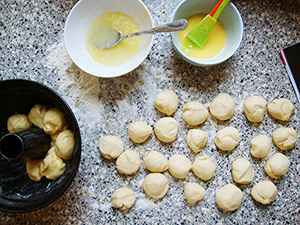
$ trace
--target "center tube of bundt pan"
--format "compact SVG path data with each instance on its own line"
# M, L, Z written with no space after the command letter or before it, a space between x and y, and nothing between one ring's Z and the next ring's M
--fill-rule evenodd
M7 134L2 137L0 141L0 154L5 158L9 160L14 160L19 158L22 154L24 150L24 144L22 139L17 135L13 133L9 134Z
M50 148L51 139L49 135L44 133L43 129L36 127L32 127L25 130L7 134L3 136L0 140L0 153L5 159L10 160L14 160L18 159L26 161L33 159L43 158L46 154Z

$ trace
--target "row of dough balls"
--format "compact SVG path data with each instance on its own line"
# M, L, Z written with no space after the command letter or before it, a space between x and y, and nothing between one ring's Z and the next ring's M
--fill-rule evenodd
M238 130L233 127L226 127L219 130L216 135L215 143L218 148L224 151L232 151L238 144L240 140L240 135ZM122 140L115 136L107 136L99 141L99 147L101 155L107 159L118 158L122 153L124 148L124 144ZM273 132L272 139L277 147L282 150L288 150L294 148L297 141L297 132L292 128L280 127ZM258 158L263 158L267 156L271 148L271 142L268 136L262 134L255 137L251 140L251 156ZM128 133L131 140L137 143L142 143L152 134L152 128L144 122L138 121L129 125ZM190 149L196 153L198 153L206 145L208 137L207 133L199 129L190 129L186 137L186 142ZM166 137L174 139L176 138L178 130L178 125L176 129L172 126L164 123L171 121L171 124L175 124L174 121L178 124L176 120L170 117L164 117L157 121L154 129L156 136L160 139L166 138ZM162 124L164 124L166 128L162 128Z
M226 211L233 211L239 208L242 202L243 196L242 191L238 187L233 184L228 184L216 191L215 197L215 201L219 207ZM268 204L275 200L277 196L278 192L276 186L270 181L265 180L258 183L252 187L251 194L252 198L258 202L264 204ZM122 210L126 210L130 208L134 205L136 198L135 192L125 186L114 191L111 197L111 202L114 208L118 208ZM190 204L194 204L199 201L203 200L205 198L206 192L204 188L200 184L188 182L184 187L184 195L186 199ZM169 187L168 188L166 177L159 173L154 173L147 175L143 183L143 188L148 187L148 185L151 189L157 188L163 194L167 192ZM155 186L151 186L153 178L157 180L162 184L159 187Z
M168 180L164 175L158 172L168 169L168 161L158 152L151 151L145 158L145 164L146 168L155 169L151 173L147 175L142 184L142 187L144 191L150 198L159 199L165 196L169 189ZM240 207L243 196L242 192L235 184L228 184L216 191L215 200L219 207L226 211L233 211ZM252 198L258 202L264 204L269 204L274 201L278 193L276 186L270 181L261 181L252 187L251 194ZM250 162L245 159L241 158L234 161L232 165L232 173L233 179L236 183L247 184L253 180L254 175L254 171ZM277 153L265 163L265 170L268 175L274 178L279 178L287 173L290 163L287 157L280 153ZM135 192L128 188L124 187L118 189L112 194L111 199L113 207L125 210L133 206L136 198ZM200 156L195 161L192 167L193 170L198 177L204 175L206 181L206 178L210 179L215 171L215 167L213 161L207 156ZM186 199L190 204L194 204L199 201L203 200L206 194L205 190L200 184L187 182L184 187L184 195ZM172 175L175 173L186 174L187 169L191 167L189 160L180 155L173 155L169 161L169 169ZM158 166L156 162L163 162L164 166Z
M178 132L178 123L173 117L165 117L158 120L155 125L154 130L156 137L160 140L167 143L171 142L175 140ZM231 127L220 129L217 133L215 142L218 148L224 151L232 151L237 145L240 140L238 129ZM288 150L294 148L297 140L297 132L292 128L286 128L282 127L273 132L272 138L276 146L282 150ZM197 125L196 121L203 122L207 119L208 115L207 109L200 102L188 102L183 108L183 119L190 124ZM260 97L254 96L247 99L244 104L244 111L250 121L254 122L258 122L258 119L254 120L253 117L260 118L260 122L262 119L265 111L266 101ZM178 106L178 99L176 95L173 91L160 92L156 97L155 102L156 109L157 108L168 114L174 113ZM144 122L139 121L129 125L128 134L131 140L136 143L141 143L147 140L152 132L152 128ZM268 107L269 111L274 117L286 120L289 118L293 111L293 105L286 99L279 99L273 101ZM190 129L186 139L188 145L194 152L198 153L205 145L207 141L207 133L198 129ZM253 147L251 153L254 157L261 158L265 157L269 151L271 144L266 135L260 135L251 141ZM226 94L219 94L213 101L210 107L214 113L218 109L229 105L234 106L233 98ZM233 104L224 104L225 100L231 99ZM166 101L173 102L173 104L168 105ZM276 109L281 109L276 115Z
M9 117L7 123L7 130L11 133L31 128L32 124L44 130L45 133L50 135L52 141L51 146L44 159L36 159L27 161L26 168L29 178L34 181L40 181L42 177L46 177L47 179L54 180L56 179L65 171L66 167L65 161L69 160L72 157L75 141L73 133L68 129L68 125L66 121L65 117L62 111L56 107L48 108L47 106L36 104L31 109L28 114L28 116L24 114L16 114Z
M178 123L173 117L165 117L158 120L155 124L154 131L156 136L160 141L168 143L172 142L176 139L178 132ZM208 112L205 106L198 102L188 102L183 108L183 119L190 124L195 125L202 123L208 118ZM228 127L218 131L215 142L218 148L225 151L230 151L234 149L240 140L240 136L238 130L232 127ZM282 150L292 149L297 139L297 132L292 128L280 128L273 133L273 142ZM166 91L158 94L155 99L155 107L169 115L177 109L178 105L178 98L173 91ZM266 101L260 97L254 96L247 99L244 104L245 112L249 120L254 121L253 117L258 118L258 114L262 120L265 111ZM128 132L129 138L136 143L141 143L146 141L152 133L152 128L144 122L138 121L129 125ZM268 108L274 117L279 118L278 114L283 116L281 117L288 120L293 110L293 105L286 99L278 99L269 104ZM207 141L207 133L197 129L191 129L188 134L186 140L189 147L197 153L204 147ZM227 94L221 93L215 98L210 106L210 111L215 113L212 114L215 115L218 108L223 114L230 111L225 108L230 105L233 106L232 112L234 113L234 104L233 99ZM107 158L117 158L121 152L113 152L110 157L110 152L100 152ZM263 100L265 101L265 105L259 104ZM225 103L231 99L231 104ZM281 109L277 114L275 113L277 109ZM251 111L249 106L253 106Z
M165 117L158 120L155 124L154 131L157 138L161 141L167 143L173 142L176 138L178 133L178 123L173 117ZM202 124L207 119L208 115L207 109L200 102L188 102L183 108L183 119L190 124L194 125L199 124L200 120ZM239 141L240 137L238 131L234 128L224 128L217 133L216 144L221 150L228 151L232 151ZM280 149L285 150L293 148L293 144L297 138L297 135L295 130L291 128L280 128L274 133L273 138L274 142ZM129 138L136 143L141 143L146 141L152 133L152 128L144 122L138 121L129 125L128 132ZM187 139L187 143L190 148L197 153L203 148L207 140L207 134L203 131L195 129L191 129L188 134ZM273 117L279 118L278 114L283 116L281 118L288 119L293 111L293 105L286 99L279 99L273 101L268 107L270 112L276 112L275 108L280 108L282 113L277 114L273 113ZM245 113L249 119L254 122L251 118L255 115L257 117L263 118L265 108L256 105L255 110L250 110L250 105L254 106L254 103L258 103L261 97L255 96L247 99L244 104L246 109ZM231 98L228 94L219 94L213 101L210 107L214 106L213 108L223 108L224 104L217 107L216 100L221 104L226 101L219 100L220 96ZM156 106L161 110L164 101L158 101L156 97ZM178 99L173 91L168 91L158 94L158 95L167 93L177 99ZM250 116L249 112L251 112L252 117ZM173 107L166 107L169 109Z
M224 151L232 151L238 144L240 140L240 136L239 132L236 128L232 127L225 127L218 131L216 135L215 142L216 146L220 149ZM272 135L272 139L275 145L281 150L289 150L294 148L296 144L297 140L297 132L293 128L281 127L274 131ZM271 148L271 142L268 136L264 135L265 134L260 134L252 139L250 143L251 147L251 156L258 158L263 158L267 156ZM203 139L200 138L205 135L202 135L203 131L199 130L190 130L187 137L187 145L195 151L199 149L198 147L204 143ZM190 136L189 133L193 133Z
M221 120L225 120L229 119L233 116L235 109L234 99L227 94L221 93L214 99L209 107L209 109L212 115ZM159 140L167 143L172 142L176 139L178 131L178 123L173 117L165 117L158 120L155 125L154 131L156 136ZM208 117L208 111L205 106L198 102L193 101L185 104L183 108L183 118L188 124L195 125L202 124ZM263 119L267 103L262 97L256 96L251 96L244 103L244 112L249 121L254 122L259 122ZM160 111L170 116L178 109L178 97L173 91L169 90L157 94L154 103L155 107ZM230 127L220 130L217 134L216 140L215 142L219 149L226 151L230 151L234 149L240 139L239 133L237 129ZM293 112L294 106L288 99L283 98L277 99L268 105L268 111L270 115L279 120L287 121ZM293 148L297 138L297 134L295 130L291 128L280 128L273 133L273 142L282 150L287 150ZM136 143L142 143L148 139L152 132L152 128L144 122L138 121L129 125L128 134L131 140ZM187 143L190 148L197 153L203 148L207 140L207 134L203 131L193 129L189 131L187 138Z
M219 207L226 211L233 211L240 207L243 197L242 191L238 187L233 184L228 184L216 191L215 200ZM155 199L159 199L165 196L169 189L168 180L163 174L154 172L147 175L142 184L142 188L148 196ZM252 198L258 202L264 204L269 204L274 201L278 193L276 186L270 181L261 181L252 187L251 194ZM247 184L251 182L254 176L254 171L250 162L245 159L241 158L234 161L232 165L232 173L233 179L236 183ZM290 163L286 156L280 153L277 153L268 160L265 166L265 170L272 178L278 178L286 173L289 167ZM134 204L136 197L135 193L130 188L125 187L115 190L111 197L111 200L113 207L123 210L131 208ZM205 189L200 184L187 182L184 187L184 195L186 199L190 204L194 204L199 201L203 200L206 194ZM210 178L212 171L214 172L215 168L213 162L210 161L208 156L200 156L195 160L199 160L196 166L198 172L203 173L208 172ZM161 159L158 152L150 152L145 159L145 164L148 169L150 164L147 163L147 157L152 158L155 153L158 157L158 161L167 160L165 159ZM185 160L175 166L184 165L183 171L190 167ZM156 167L155 161L151 161L150 165ZM173 164L169 162L169 167ZM165 164L165 169L167 168L167 164ZM159 171L163 170L161 167ZM176 169L177 172L180 169Z
M263 118L267 107L268 112L273 118L284 121L288 121L293 112L294 108L293 104L289 100L285 98L275 99L274 101L267 105L267 101L263 98L259 96L251 96L244 101L243 108L244 112L247 118L251 122L261 122ZM214 98L209 107L211 115L220 120L228 120L234 115L235 111L235 104L233 98L229 95L225 93L220 93ZM207 108L201 103L196 101L192 101L187 103L183 107L183 120L191 125L197 125L201 124L207 120L209 114ZM169 117L177 111L179 101L177 95L171 90L167 90L156 95L154 103L155 108Z

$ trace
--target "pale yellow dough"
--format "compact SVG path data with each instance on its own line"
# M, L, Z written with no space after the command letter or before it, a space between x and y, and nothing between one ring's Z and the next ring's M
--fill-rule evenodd
M216 170L216 167L214 163L213 159L206 155L202 155L202 156L197 157L192 165L192 170L196 176L204 180L208 180L211 179L214 174Z
M218 131L216 135L215 143L218 148L224 151L232 151L238 144L240 140L240 136L239 131L235 128L231 127L227 127Z
M56 140L55 147L56 145L55 151L57 155L61 158L65 160L69 160L72 156L75 143L75 139L73 133L69 130L65 130L59 134Z
M204 123L207 119L209 114L207 108L201 103L196 101L192 101L187 103L183 106L183 120L189 124L192 125L198 125Z
M250 151L252 156L256 158L265 158L268 154L271 148L271 141L269 137L265 135L258 135L251 140L250 144L251 148Z
M118 171L122 174L129 175L134 173L138 171L141 165L141 160L137 152L136 152L132 150L126 150L120 155L116 162L116 166Z
M232 163L232 172L233 180L238 183L242 184L246 184L250 183L253 179L254 175L254 170L251 164L248 160L241 158L239 158Z
M243 194L241 190L236 186L232 184L227 184L220 189L216 191L215 200L218 206L222 209L226 211L233 211L239 208L241 204L243 196Z
M44 125L44 119L45 115L48 110L48 107L38 104L37 104L32 107L28 115L28 119L32 122L31 123L40 128L43 129Z
M145 178L142 184L142 187L144 191L147 195L148 197L156 199L160 199L164 197L168 191L169 189L168 181L167 177L160 173L149 173Z
M168 168L168 161L160 152L154 151L150 151L145 158L144 163L145 166L149 171L154 172L162 172L167 170Z
M251 196L258 202L264 204L269 204L275 200L277 196L278 192L276 186L270 181L262 181L257 184L253 186L251 192Z
M290 118L293 112L294 108L294 106L288 99L284 98L279 98L281 99L275 99L272 103L268 104L268 108L267 106L268 112L269 114L276 119L284 121L288 121Z
M284 155L281 153L277 153L274 155L269 159L267 161L264 168L265 172L271 177L277 179L282 176L284 176L287 172L289 168L290 164L290 160Z
M200 185L196 183L186 183L184 187L184 195L186 199L190 204L194 204L199 201L204 199L206 192L204 188Z
M8 119L7 124L9 132L15 132L23 130L30 128L32 124L42 129L44 129L45 133L49 134L53 142L52 145L53 147L49 149L44 159L36 159L27 161L26 166L26 170L28 175L31 180L36 181L40 181L43 176L51 180L55 180L66 170L66 163L62 160L67 160L72 157L75 141L73 133L67 129L67 124L63 112L57 108L53 108L49 109L45 106L36 104L31 109L27 116L23 114L17 114L12 116Z
M62 129L61 129L53 134L50 134L50 137L53 143L55 143L59 134L64 131L68 129L68 124L65 124Z
M199 129L190 129L188 133L186 139L187 145L196 153L200 152L202 148L206 145L208 137L207 133Z
M252 96L248 98L247 98L244 103L243 106L244 112L247 118L250 122L260 122L263 120L266 109L266 107L267 103L265 99L259 96Z
M169 116L176 112L176 109L177 111L179 101L177 95L171 90L167 90L156 95L154 103L155 108L161 112L164 113Z
M106 136L99 140L99 149L102 156L107 159L111 159L118 158L123 151L124 149L124 144L122 140L118 137L117 136L109 135L110 136Z
M235 104L233 98L229 95L225 93L220 93L219 95L214 98L209 107L209 108L211 115L215 117L220 120L227 120L231 118L234 115L235 111Z
M40 181L42 177L41 173L40 172L40 166L43 160L44 159L34 159L36 160L31 160L27 161L26 166L26 170L28 175L31 180L36 181Z
M275 144L279 149L284 150L289 150L294 148L296 144L297 140L297 132L292 128L281 127L274 131L272 137Z
M154 130L155 134L160 141L168 143L173 141L176 139L178 131L178 123L174 118L170 117L165 117L160 119L156 122Z
M128 129L128 133L129 137L132 141L136 143L140 143L144 142L148 139L152 132L152 130L151 126L147 125L146 123L141 121L137 121L137 122L130 124Z
M42 176L44 176L48 179L52 180L56 180L65 170L66 169L66 165L61 158L56 155L55 151L55 147L52 147L48 152L46 156L43 160L40 166L40 171Z
M26 115L22 114L16 114L9 117L7 123L7 128L9 132L9 133L13 133L19 131L27 129L31 127L31 123Z
M44 126L43 128L45 132L46 133L51 135L56 133L57 132L62 130L66 124L66 120L64 115L62 111L59 109L55 107L50 109L46 112L46 113L44 117Z
M135 192L128 188L124 187L122 188L120 188L114 191L111 197L111 202L113 207L122 210L126 210L130 208L134 205L136 199L136 195Z
M176 178L182 179L186 178L192 166L191 162L190 161L187 157L183 155L175 154L176 155L172 155L169 160L169 170L170 174Z

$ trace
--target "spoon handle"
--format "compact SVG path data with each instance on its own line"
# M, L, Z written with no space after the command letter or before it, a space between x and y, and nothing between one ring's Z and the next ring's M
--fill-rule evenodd
M180 19L175 21L174 21L170 23L156 27L146 30L134 33L124 36L124 38L132 37L142 35L148 34L152 34L160 32L165 32L180 31L186 29L187 25L187 21L184 19Z
M179 19L181 20L177 20L167 24L152 28L153 30L153 32L165 32L180 31L186 29L187 25L187 21L184 19Z

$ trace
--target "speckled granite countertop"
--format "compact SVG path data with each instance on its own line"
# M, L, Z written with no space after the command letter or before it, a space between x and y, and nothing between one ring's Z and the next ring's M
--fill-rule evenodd
M292 161L288 172L283 178L276 180L267 177L263 170L266 159L256 160L250 156L250 139L260 133L270 135L279 126L293 127L300 134L299 121L300 105L296 98L279 54L280 49L300 41L300 2L295 0L233 1L243 17L244 23L244 36L238 51L226 63L210 68L198 68L184 62L176 53L172 47L169 34L156 34L151 52L142 65L132 72L119 78L104 79L91 76L78 69L69 58L64 47L63 36L64 23L69 12L76 1L56 0L33 0L29 1L9 0L0 2L0 47L1 51L0 64L0 79L23 78L41 82L56 90L69 104L77 117L82 136L82 158L78 173L68 190L57 200L45 208L30 213L18 214L0 212L0 224L102 224L107 223L150 224L154 223L173 224L203 223L208 224L288 224L300 224L300 166L299 141L294 149L284 153ZM115 161L105 160L98 151L98 139L108 134L120 136L125 144L126 149L134 149L139 152L142 160L149 150L158 150L168 158L175 153L185 154L192 162L196 156L186 145L185 138L189 127L182 122L182 108L185 103L192 100L200 101L208 107L213 98L220 92L226 92L234 98L236 105L235 117L223 124L210 117L200 128L208 132L208 143L199 154L207 154L215 160L217 169L213 178L206 182L196 178L191 171L185 180L178 180L165 173L169 180L170 190L161 201L152 201L146 197L141 187L142 182L147 173L143 164L138 172L131 176L120 176L115 167ZM127 130L129 123L138 120L142 120L153 126L161 116L153 107L154 98L157 93L166 89L172 89L179 97L179 107L174 117L179 123L179 133L175 142L171 144L160 144L153 134L147 142L141 145L136 145L129 141ZM239 186L243 192L243 199L241 207L232 213L224 213L216 205L214 199L216 189L232 181L231 164L238 157L247 158L256 170L252 184ZM242 104L247 97L255 94L262 96L269 102L276 98L287 97L295 106L295 111L288 123L282 123L273 120L266 114L263 122L256 126L247 122L242 110ZM242 138L237 148L231 154L225 154L217 150L213 140L218 129L230 125L236 127L241 133ZM278 197L272 204L265 206L256 203L249 195L253 185L264 179L271 179L278 188ZM112 209L110 202L110 196L115 189L126 185L137 193L137 201L131 210L124 212ZM153 16L156 25L170 21L172 11L179 4L180 0L161 0L157 1L143 0ZM194 206L188 205L183 195L183 187L186 182L198 182L207 190L206 198ZM267 159L278 151L273 144Z

